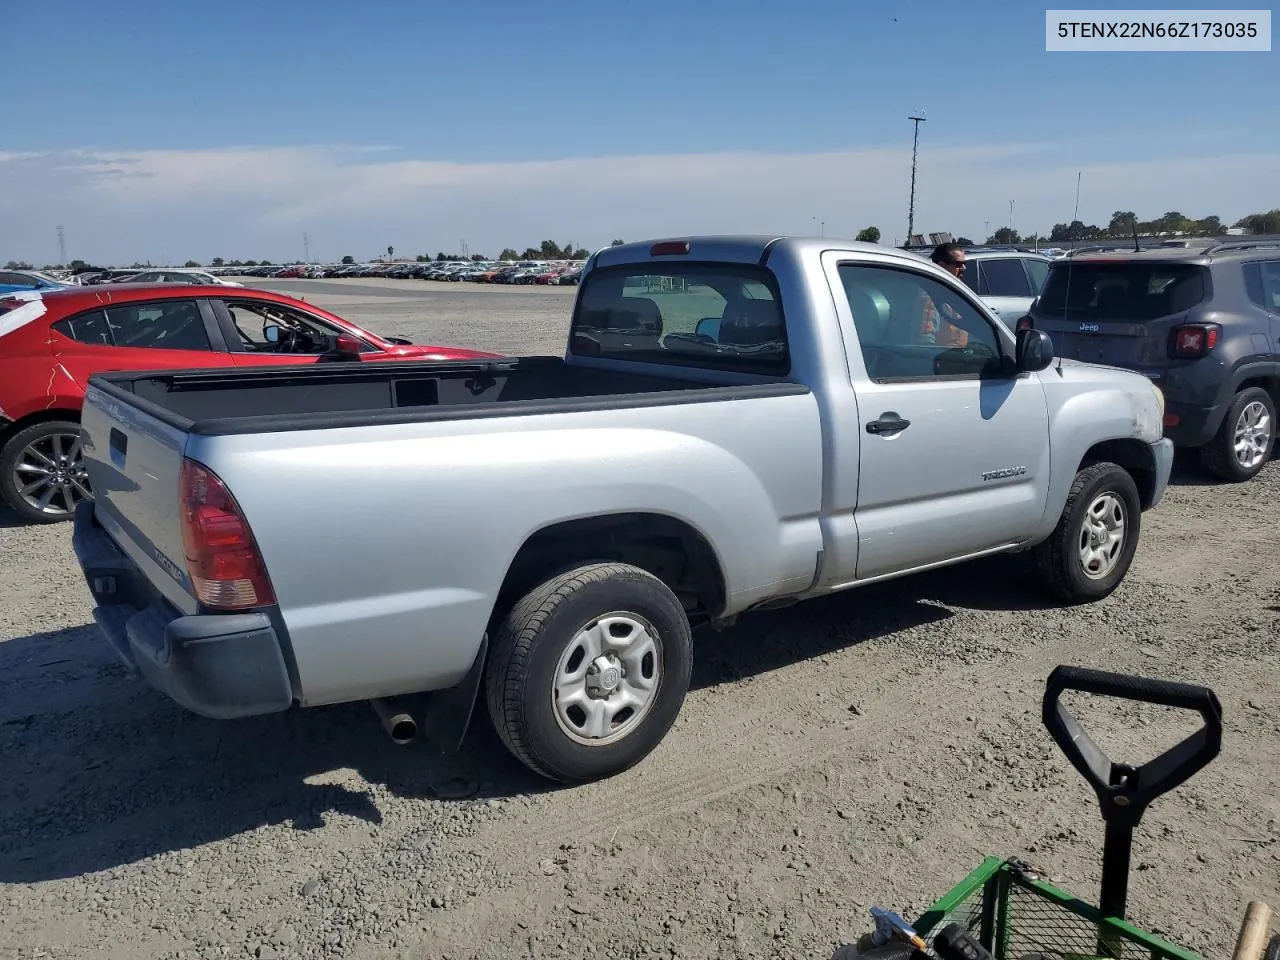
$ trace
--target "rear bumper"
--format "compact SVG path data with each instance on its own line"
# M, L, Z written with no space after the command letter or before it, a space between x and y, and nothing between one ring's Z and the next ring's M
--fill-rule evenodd
M1172 440L1177 447L1198 447L1208 442L1216 432L1221 422L1221 409L1213 406L1205 407L1171 401L1166 398L1164 436ZM1176 423L1170 425L1169 421L1176 417Z
M1172 469L1174 458L1175 442L1166 437L1151 445L1155 466L1155 475L1152 495L1147 509L1153 508L1160 503L1167 489Z
M192 712L215 719L228 719L283 711L292 707L294 697L278 628L266 613L182 615L146 581L136 566L94 518L92 500L79 504L74 518L73 547L82 572L97 604L92 615L107 641L127 666L154 688Z

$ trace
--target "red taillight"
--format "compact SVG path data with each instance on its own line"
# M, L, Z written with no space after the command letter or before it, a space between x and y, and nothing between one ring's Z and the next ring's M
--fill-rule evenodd
M659 242L652 245L650 251L650 256L678 255L689 254L691 246L689 241L685 240L683 241L669 241Z
M1173 357L1203 357L1215 347L1218 339L1219 329L1216 325L1179 325L1171 330L1170 352Z
M274 594L255 541L238 505L221 480L211 471L189 459L184 459L181 477L182 534L186 564L197 597L205 606L219 610L240 610L275 602Z
M1025 316L1017 321L1016 328L1016 332L1019 332L1032 329L1033 325L1031 318L1029 316Z

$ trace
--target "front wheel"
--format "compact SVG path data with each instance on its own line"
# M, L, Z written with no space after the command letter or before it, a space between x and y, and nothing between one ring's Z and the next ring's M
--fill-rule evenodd
M487 705L493 724L507 748L530 769L549 779L566 783L581 783L612 776L638 763L656 747L674 723L689 686L692 663L691 629L683 608L669 587L641 568L619 563L592 563L561 573L528 592L507 614L493 638L486 674Z
M15 433L0 452L0 497L23 519L33 523L51 523L71 519L78 503L91 498L90 486L82 455L80 424L69 421L47 421L34 424Z
M1098 601L1113 592L1127 574L1137 547L1141 523L1141 505L1136 484L1129 473L1115 463L1101 462L1080 470L1073 481L1063 512L1051 536L1032 549L1032 559L1037 577L1044 587L1061 599L1071 603Z

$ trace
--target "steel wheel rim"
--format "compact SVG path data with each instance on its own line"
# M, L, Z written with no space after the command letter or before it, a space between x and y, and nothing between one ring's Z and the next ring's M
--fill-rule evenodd
M1237 461L1243 469L1253 469L1265 458L1271 437L1271 417L1266 407L1260 400L1250 401L1242 410L1235 425L1233 451Z
M606 746L626 737L640 725L653 707L661 684L662 650L659 634L647 620L631 612L613 612L590 621L577 631L559 658L550 691L553 710L560 730L575 743L592 747Z
M68 515L74 512L76 505L92 496L82 454L81 434L61 432L38 438L30 443L19 452L14 470L16 486L23 501L41 513L50 516Z
M1103 579L1114 570L1123 551L1127 526L1126 508L1121 498L1113 492L1109 491L1096 496L1086 511L1081 526L1077 544L1079 561L1084 575L1093 580Z

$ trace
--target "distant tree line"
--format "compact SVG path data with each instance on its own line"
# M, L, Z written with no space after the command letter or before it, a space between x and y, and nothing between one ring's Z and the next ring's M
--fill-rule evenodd
M1008 227L1002 227L990 235L985 242L1001 244L1043 242L1092 241L1129 238L1135 233L1140 237L1175 235L1191 237L1212 237L1225 235L1229 229L1216 214L1194 220L1178 211L1168 211L1163 216L1150 220L1139 220L1135 212L1116 210L1107 225L1085 224L1080 220L1054 224L1047 237L1034 234L1023 236ZM1253 213L1239 219L1231 226L1253 235L1280 234L1280 208L1263 213Z

